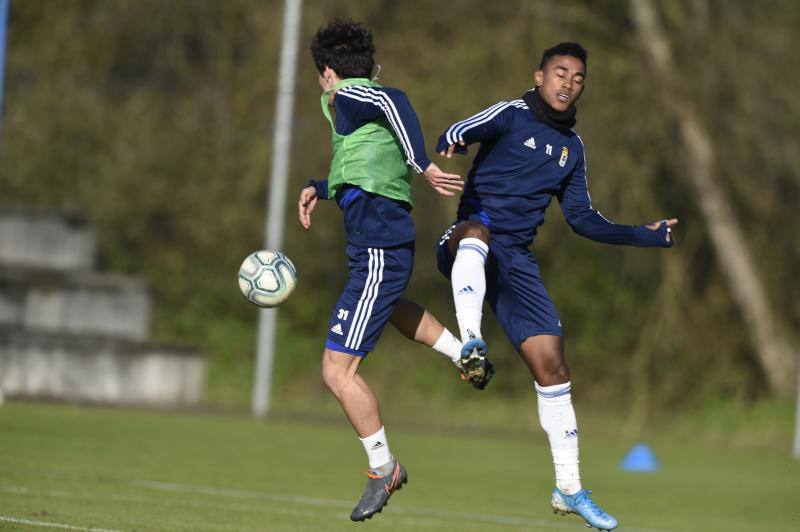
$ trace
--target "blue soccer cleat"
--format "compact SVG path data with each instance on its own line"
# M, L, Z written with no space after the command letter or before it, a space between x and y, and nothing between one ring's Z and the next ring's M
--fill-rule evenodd
M482 390L486 387L495 373L493 364L488 360L487 355L488 347L484 340L476 337L470 333L470 338L462 347L459 367L464 377L476 388Z
M593 527L599 530L609 531L615 529L618 525L618 521L612 516L603 511L591 498L589 495L591 491L583 489L572 495L566 495L557 488L555 488L551 498L551 504L555 512L564 515L571 513L579 514L586 521L587 527Z

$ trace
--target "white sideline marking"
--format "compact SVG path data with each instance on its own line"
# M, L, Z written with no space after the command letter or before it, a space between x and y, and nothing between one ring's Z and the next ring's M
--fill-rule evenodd
M408 526L446 527L451 529L454 519L467 528L481 528L487 524L531 527L537 529L574 528L574 524L492 515L474 515L424 509L398 508L386 508L384 512L396 514ZM273 494L251 491L205 486L179 484L140 480L126 482L132 485L162 491L171 491L179 493L196 493L208 495L220 495L233 498L308 505L318 508L345 508L349 510L352 506L351 502L291 495ZM232 506L211 504L205 502L184 500L173 502L133 495L109 494L75 494L59 490L49 490L35 491L22 486L0 486L0 490L23 495L73 499L106 500L160 504L173 504L192 507L216 507L222 510L256 511L265 511L264 506L237 504ZM270 508L268 512L292 515L309 515L309 510L293 510L286 508ZM230 528L228 527L216 527L207 523L201 528ZM329 519L335 516L324 516Z
M59 490L34 490L21 486L0 486L0 492L4 492L32 496L98 501L103 500L118 502L126 502L195 508L201 507L206 509L213 508L228 512L232 511L253 512L267 512L272 515L311 516L326 520L337 519L344 516L338 512L333 513L329 512L320 513L309 509L274 507L266 507L262 504L243 504L234 502L226 504L210 503L206 501L181 499L177 501L150 496L111 494L77 494ZM452 524L442 520L407 517L402 515L398 517L404 525L411 527L415 526L438 527L451 528ZM180 524L183 528L231 530L234 525L219 525L208 523L201 525L194 524ZM315 532L319 530L319 525L305 525L295 524L293 530L309 530ZM470 523L464 523L463 528L479 528L483 525ZM167 529L171 526L178 526L177 522L159 523Z
M351 508L352 502L330 499L281 494L272 494L264 492L197 485L192 485L146 480L130 480L129 484L156 490L186 493L198 493L212 495L220 495L228 497L254 499L303 504L322 507ZM441 510L395 506L391 508L386 508L384 512L411 516L413 515L444 519L461 521L476 521L500 525L525 526L541 528L574 528L574 521L560 523L547 520L491 514L474 514ZM675 529L657 528L641 528L625 527L630 532L679 532Z
M40 527L55 528L88 532L122 532L124 531L101 528L90 528L66 524L49 522L32 520L5 515L0 515L0 521L16 524L35 526Z
M285 502L324 507L345 508L349 509L353 506L351 501L337 500L303 496L279 494L272 494L263 492L235 489L196 485L191 485L145 480L131 480L126 483L136 486L155 490L185 493L197 493L211 495L221 495L226 497L268 500L276 502Z
M410 525L441 526L452 527L453 521L460 522L470 528L479 527L479 523L505 526L528 527L539 529L573 529L580 518L575 516L562 522L513 516L490 514L472 514L419 507L415 508L397 506L390 508L385 508L384 512L397 515ZM147 489L180 493L191 493L232 498L304 505L320 508L345 508L349 510L353 506L351 501L282 494L209 486L184 484L146 480L134 480L116 479L126 484ZM36 493L25 486L0 486L1 491L33 496L40 495L59 498L82 499L101 499L118 501L139 502L147 504L168 504L163 500L134 495L112 494L79 495L58 490L47 490ZM254 511L262 511L267 510L260 506L239 504L231 506L217 505L199 501L182 500L167 503L183 506L216 506L223 510ZM103 529L94 529L45 523L38 526L45 526L90 532L122 532ZM675 529L625 527L630 532L679 532ZM299 512L286 508L269 508L270 513L295 514ZM202 528L228 528L205 523Z
M128 483L138 486L156 490L186 493L197 493L238 498L257 499L288 503L302 504L320 507L343 508L351 509L353 505L352 501L348 501L281 494L274 494L245 490L233 489L142 480L133 480ZM477 514L470 514L422 508L395 507L384 509L385 512L445 519L455 519L461 521L479 521L492 524L558 528L573 528L571 524L499 515Z
M260 504L251 504L231 502L226 504L210 503L206 501L181 499L176 501L154 496L131 495L114 493L88 493L78 494L61 490L36 490L21 486L0 485L0 492L4 492L33 497L46 497L76 500L88 500L95 501L100 500L116 502L127 502L174 507L177 506L193 508L212 508L226 511L259 512L264 510L264 506ZM289 515L309 515L310 511L285 508L271 508L270 513L274 514L278 513ZM218 525L206 523L200 527L215 529L230 529L233 525ZM190 525L181 525L188 529ZM195 527L201 525L191 525Z

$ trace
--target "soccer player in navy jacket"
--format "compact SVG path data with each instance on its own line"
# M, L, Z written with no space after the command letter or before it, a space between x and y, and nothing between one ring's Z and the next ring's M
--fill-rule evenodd
M617 527L617 520L598 507L581 486L578 462L578 430L571 398L570 373L564 357L561 324L557 311L543 284L535 257L529 248L553 197L557 198L569 225L579 235L604 243L652 247L671 247L671 228L678 220L670 219L647 225L633 226L614 224L593 208L588 191L584 145L572 128L575 124L576 104L584 89L587 67L587 51L577 43L561 43L545 51L534 77L535 87L516 100L501 102L450 126L439 139L436 151L450 158L453 153L466 153L468 144L480 143L458 209L456 222L444 233L437 248L439 269L451 280L456 312L466 355L485 362L487 349L480 332L483 299L487 299L503 330L523 358L534 378L540 422L549 439L555 468L556 485L550 502L556 512L580 514L589 525L608 531Z
M389 321L408 337L442 352L459 365L462 344L431 315L413 302L400 298L412 274L415 233L411 210L411 172L420 173L438 193L453 196L452 190L462 190L463 182L459 176L443 172L427 158L420 124L406 95L399 89L384 87L369 79L374 66L372 35L365 27L353 21L337 20L316 32L310 49L320 76L322 112L332 128L333 158L327 179L311 182L301 192L298 204L299 221L307 230L311 225L311 216L318 199L334 199L343 212L350 276L332 312L322 362L323 380L338 400L360 439L368 458L370 469L364 494L350 515L353 521L362 521L381 511L391 494L406 482L407 472L390 452L376 396L358 372L360 364L374 348L383 328Z

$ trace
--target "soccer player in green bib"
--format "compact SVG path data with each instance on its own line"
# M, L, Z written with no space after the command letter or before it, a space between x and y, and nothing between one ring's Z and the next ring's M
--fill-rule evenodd
M327 180L312 181L301 192L298 204L300 222L307 230L311 225L311 214L319 199L334 199L343 213L347 244L349 276L341 296L332 311L322 362L322 379L340 403L363 445L370 464L365 492L351 514L351 520L362 521L381 511L391 495L407 481L407 472L390 451L376 396L358 372L359 365L374 347L384 326L390 321L406 336L442 352L460 367L462 343L420 306L400 298L412 274L415 233L412 212L411 182L413 173L420 173L438 193L452 196L451 190L462 190L460 176L444 173L427 158L419 121L405 94L396 88L383 87L370 79L374 66L372 33L356 22L336 20L313 36L311 52L320 77L322 111L332 130L333 158ZM491 372L471 373L471 383L478 388L483 388L491 377Z

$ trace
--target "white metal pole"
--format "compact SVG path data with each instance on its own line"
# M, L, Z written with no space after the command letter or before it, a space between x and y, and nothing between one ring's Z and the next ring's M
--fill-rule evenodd
M278 91L276 101L276 116L274 124L271 177L268 194L267 217L265 231L265 243L267 249L280 249L282 246L291 141L292 119L302 4L302 0L285 0L282 41L278 80ZM259 316L259 323L256 364L254 377L253 400L253 412L256 416L263 417L269 412L276 327L277 309L261 309Z
M798 357L798 363L797 361L798 369L797 401L796 408L796 418L795 435L793 447L793 456L798 459L800 459L800 357Z
M5 71L6 39L8 16L9 4L10 0L0 0L0 136L2 135L3 103L4 71Z

